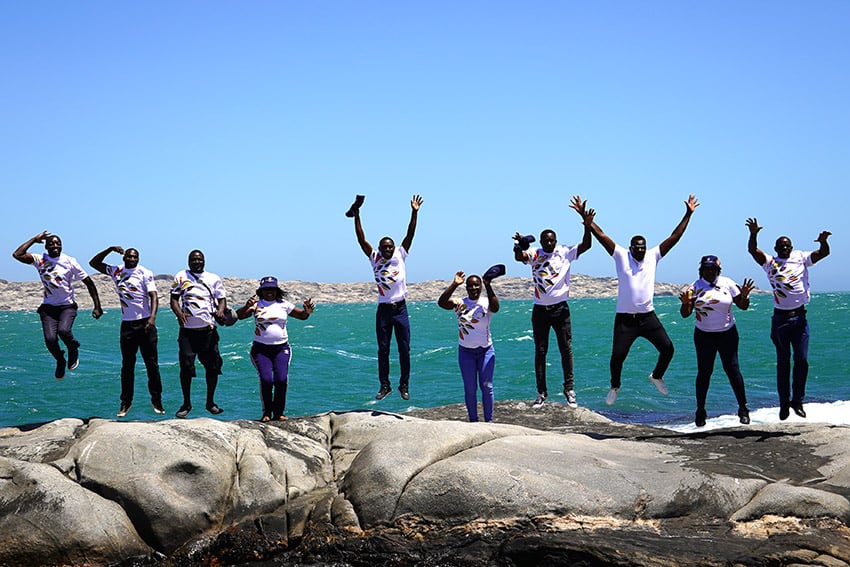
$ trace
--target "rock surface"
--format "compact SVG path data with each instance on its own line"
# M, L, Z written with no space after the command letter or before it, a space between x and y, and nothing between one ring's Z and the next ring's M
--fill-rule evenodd
M0 565L91 565L238 564L255 561L317 565L792 565L850 565L850 428L820 424L775 424L684 434L648 427L614 423L584 408L573 410L555 402L534 410L524 402L497 402L497 423L466 423L462 404L401 415L362 411L324 414L271 424L246 421L225 422L206 418L152 422L63 419L36 427L0 429Z
M279 283L289 300L298 303L311 296L317 304L346 303L371 303L376 301L375 285L371 282L345 283L321 283L294 281L284 281ZM0 279L0 310L36 310L41 302L41 283L36 281L12 282ZM617 280L613 277L603 278L574 274L571 277L571 297L616 297ZM533 291L531 278L505 277L494 280L494 288L501 299L532 299ZM257 280L226 277L224 281L230 304L239 306L254 294L258 284ZM409 301L436 301L449 282L440 279L409 284ZM95 273L92 277L95 282L104 308L118 308L118 301L114 286L107 276ZM167 296L173 276L169 275L157 275L155 279L161 297L160 306L167 307ZM677 295L684 288L684 284L656 283L656 295ZM80 309L91 308L91 301L85 288L80 284L75 288Z

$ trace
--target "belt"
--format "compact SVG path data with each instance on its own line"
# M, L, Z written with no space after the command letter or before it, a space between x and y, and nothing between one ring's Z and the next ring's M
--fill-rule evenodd
M646 318L652 315L654 311L638 313L624 313L620 312L616 314L619 316L624 317L635 320L641 320Z
M550 305L539 305L539 306L544 308L549 311L559 309L565 307L567 304L566 300L558 303Z
M394 308L398 308L406 304L406 300L402 299L402 300L395 302L383 302L379 303L379 307L381 305L385 305Z
M806 310L804 306L803 306L790 310L785 310L777 308L774 308L774 316L777 316L786 318L790 318L802 316L806 314Z

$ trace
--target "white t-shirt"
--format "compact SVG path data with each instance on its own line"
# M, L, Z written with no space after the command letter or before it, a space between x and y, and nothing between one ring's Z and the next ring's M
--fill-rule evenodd
M735 325L735 319L732 310L733 299L740 294L740 287L728 277L718 276L713 285L702 278L695 281L688 289L695 298L694 307L696 328L708 332L719 332L728 330Z
M547 253L540 247L531 248L527 253L530 260L526 262L531 265L534 288L534 303L541 305L553 305L567 300L569 296L571 263L578 258L578 244L571 247L563 245L557 245L551 253Z
M149 270L141 266L129 270L123 266L106 265L106 272L112 279L115 284L121 305L123 321L134 321L151 317L151 305L149 293L157 291L153 273Z
M773 290L774 307L784 310L792 310L807 304L810 300L810 292L808 276L808 267L813 265L811 251L806 252L792 250L788 259L783 259L766 255L766 262L763 266Z
M612 256L615 262L618 279L618 295L616 313L647 313L654 310L653 298L654 294L657 263L661 258L660 246L656 246L647 250L643 261L639 262L634 259L628 249L616 245Z
M490 328L491 315L488 299L482 295L478 300L473 300L467 297L455 305L455 311L457 318L459 333L459 345L468 348L489 347L492 343Z
M286 327L288 316L296 306L285 300L268 301L260 299L256 305L253 313L255 322L254 341L262 344L273 345L284 344L288 342L288 335Z
M203 328L215 325L214 315L217 310L217 301L226 297L225 290L221 278L215 274L207 271L200 274L191 273L187 270L176 273L171 289L171 296L181 296L181 310L189 315L184 328L191 329Z
M377 287L379 303L394 303L405 299L407 294L405 261L408 255L407 251L401 246L397 246L390 260L385 260L377 249L373 249L370 258Z
M62 253L58 257L54 258L45 253L43 254L31 254L33 265L38 272L43 288L43 303L49 305L63 306L73 304L75 300L73 285L73 281L80 281L88 277L87 273L74 258Z

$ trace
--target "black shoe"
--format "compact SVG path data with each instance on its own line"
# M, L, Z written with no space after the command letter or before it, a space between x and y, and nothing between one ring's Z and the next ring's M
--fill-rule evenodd
M542 407L544 403L547 398L547 393L538 393L538 395L534 402L532 403L532 407L534 408L538 408Z
M706 411L703 409L697 409L695 419L695 425L698 427L702 427L706 425L706 421L707 415Z
M354 202L349 209L345 214L345 216L350 218L354 217L356 212L362 205L365 200L365 195L357 195Z
M215 404L213 404L206 407L207 411L214 415L222 414L224 410Z
M160 400L153 400L152 399L151 404L155 413L160 415L165 414L165 411Z
M780 406L779 417L780 420L785 420L789 417L790 413L790 406L787 404L781 404Z
M806 418L806 413L803 408L802 402L792 402L791 407L796 415L802 418Z
M376 395L375 398L376 400L380 400L384 399L387 395L391 393L391 389L388 387L384 387L382 386L379 391Z
M740 423L746 425L750 424L749 410L745 407L740 407L738 410L738 415Z
M178 418L183 419L187 417L192 408L191 405L184 405L180 407L180 409L176 412L175 416Z
M402 385L399 386L399 391L402 399L405 400L409 400L410 398L408 388L408 386Z
M55 378L58 379L63 379L65 375L66 361L64 356L56 361Z
M122 403L119 410L117 414L117 417L124 417L129 411L131 407L131 404L122 402Z
M78 367L79 363L79 349L70 349L69 347L67 366L69 370L73 371Z

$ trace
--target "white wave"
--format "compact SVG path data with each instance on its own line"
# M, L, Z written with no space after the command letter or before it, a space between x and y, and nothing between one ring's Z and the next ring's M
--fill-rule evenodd
M708 419L704 427L697 427L693 422L683 425L663 426L664 428L686 433L695 432L702 432L715 429L735 427L745 428L754 425L776 423L780 423L778 407L756 409L750 412L751 425L740 425L737 414L722 415ZM798 417L792 410L789 418L782 423L826 423L834 425L850 425L850 400L842 400L828 403L819 403L803 404L807 418Z

